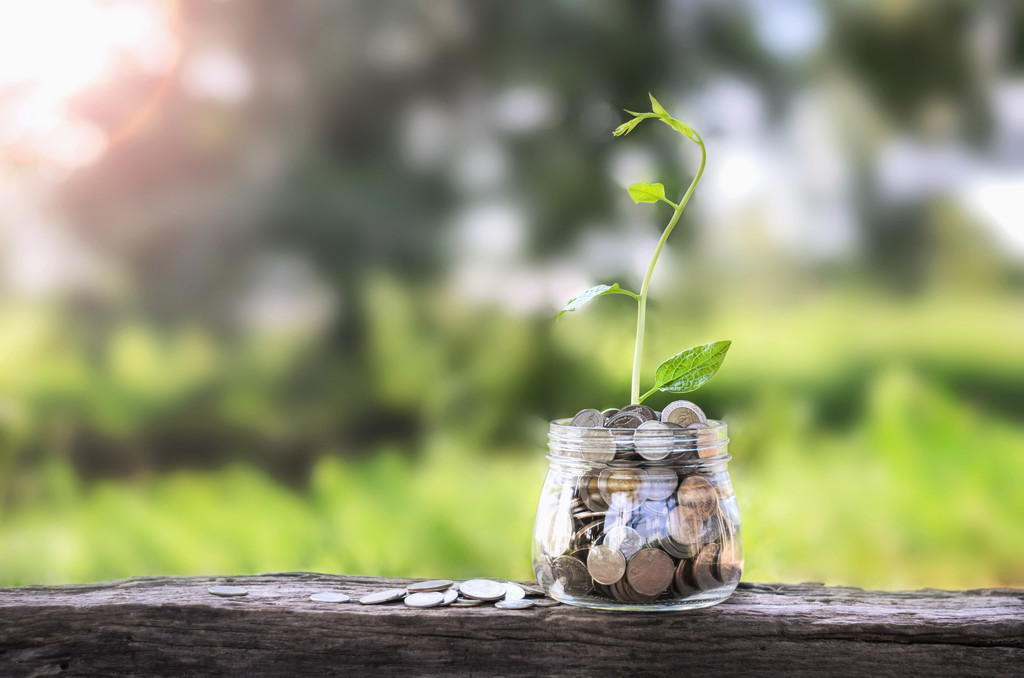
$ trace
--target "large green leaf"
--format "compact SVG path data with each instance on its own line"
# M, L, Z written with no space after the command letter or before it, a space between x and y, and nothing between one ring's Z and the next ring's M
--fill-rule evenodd
M718 371L732 342L725 340L687 349L666 360L657 368L654 387L640 399L641 401L657 391L684 393L695 390L712 378Z

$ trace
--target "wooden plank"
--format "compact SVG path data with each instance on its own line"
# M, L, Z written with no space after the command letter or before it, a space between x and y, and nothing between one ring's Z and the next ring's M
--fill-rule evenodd
M506 612L489 606L415 610L399 604L371 606L313 603L307 596L321 590L340 590L356 597L372 591L405 585L414 581L301 573L230 577L147 577L87 585L0 589L0 675L298 675L358 675L361 670L419 675L452 673L577 675L700 672L707 675L820 675L835 672L845 675L1024 675L1024 590L876 592L816 585L742 584L732 598L715 608L681 613L637 613L592 611L567 606ZM244 598L219 598L207 592L216 583L240 584L250 590Z

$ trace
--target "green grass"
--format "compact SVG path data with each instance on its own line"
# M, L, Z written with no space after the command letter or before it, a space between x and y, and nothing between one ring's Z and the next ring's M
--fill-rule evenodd
M60 501L20 507L5 518L0 536L0 584L77 582L158 573L246 573L297 570L401 576L528 578L532 516L546 464L539 449L527 455L509 450L469 454L460 440L437 438L418 461L386 449L361 462L325 457L316 467L310 491L297 494L244 465L207 473L177 473L134 482L108 482L79 487L65 468L53 467L46 472ZM873 381L866 417L853 433L836 434L814 429L798 400L770 398L733 430L733 475L743 518L748 580L813 580L881 588L938 587L957 588L1024 584L1024 494L1018 491L1024 472L1020 427L986 415L909 373L890 370ZM761 449L747 461L741 455L753 446Z
M532 517L546 467L542 449L543 425L524 437L519 424L541 393L558 415L587 405L612 406L627 392L631 336L612 322L620 310L610 305L547 328L505 316L456 313L440 299L421 307L397 286L371 289L386 296L371 324L375 397L392 409L416 414L423 427L412 451L408 442L329 452L316 465L307 491L290 490L250 464L84 484L56 452L45 462L0 456L18 475L4 473L5 508L0 517L0 585L79 582L148 574L239 573L294 570L433 577L529 577ZM926 300L907 304L854 293L785 307L724 305L704 315L673 317L664 307L653 316L668 327L654 333L649 366L681 344L727 337L736 341L721 374L694 398L730 422L733 476L743 520L747 580L812 580L882 588L1024 586L1024 420L1019 409L1024 381L1024 309L1015 297ZM140 401L158 412L168 395L154 392L140 371L161 341L130 332L121 339L123 373L82 373L90 365L71 350L46 348L61 336L26 315L1 333L0 394L8 399L0 412L0 453L38 435L35 415L49 400L75 397L83 413L111 389L137 409L115 408L107 430L144 430L149 420ZM303 428L268 378L224 391L248 396L256 405L236 417L262 431L279 418L289 431ZM180 358L218 351L182 334L155 361L199 365L172 385L183 393L218 361ZM151 369L157 381L170 369Z

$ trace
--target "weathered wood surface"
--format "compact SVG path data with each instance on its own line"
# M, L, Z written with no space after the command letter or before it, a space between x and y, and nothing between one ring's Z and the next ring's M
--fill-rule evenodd
M73 675L360 675L369 671L385 674L557 674L563 676L620 674L739 675L1024 675L1024 590L877 592L812 585L742 584L730 600L710 609L678 613L637 613L590 611L567 606L519 611L498 610L490 606L414 610L399 603L379 606L313 603L307 596L321 590L340 590L356 597L371 591L404 585L414 581L301 573L229 577L147 577L86 585L0 589L0 675L27 676ZM250 589L245 598L218 598L207 591L215 583L239 584Z

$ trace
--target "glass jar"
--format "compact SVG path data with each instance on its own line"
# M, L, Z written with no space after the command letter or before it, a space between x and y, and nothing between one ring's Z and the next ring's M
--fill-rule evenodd
M736 588L744 565L738 507L727 467L727 424L713 420L686 428L653 426L640 429L570 426L567 418L549 424L549 470L540 496L534 525L533 566L537 581L547 595L564 603L600 609L673 610L707 607L727 599Z

